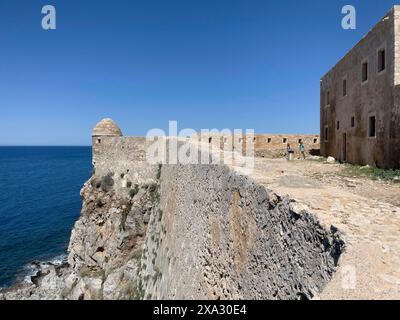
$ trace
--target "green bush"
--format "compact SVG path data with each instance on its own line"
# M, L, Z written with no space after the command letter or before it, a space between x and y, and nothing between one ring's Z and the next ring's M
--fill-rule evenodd
M378 168L378 167L361 166L355 165L348 165L343 172L345 176L360 177L364 177L376 180L378 179L386 181L393 181L395 178L400 177L400 169L395 170Z
M114 175L111 173L108 174L102 177L101 182L101 186L100 184L101 189L105 192L107 192L111 190L114 184L114 181L112 177Z
M156 178L158 179L156 180L159 180L161 176L162 164L159 164L158 166L158 170Z
M98 198L95 200L95 203L96 207L100 207L99 208L103 207L103 204L102 199Z
M136 184L135 184L133 189L132 189L129 191L129 195L132 199L139 191L139 186Z

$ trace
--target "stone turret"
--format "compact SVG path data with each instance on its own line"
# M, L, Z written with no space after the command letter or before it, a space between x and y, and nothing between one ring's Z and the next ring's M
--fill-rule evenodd
M97 159L101 152L104 152L105 145L108 142L104 140L110 139L113 137L121 137L122 133L119 127L113 120L109 118L105 118L98 123L94 128L92 134L92 162L95 167Z
M122 136L122 132L118 126L113 120L109 118L105 118L98 123L93 130L92 137L111 136Z

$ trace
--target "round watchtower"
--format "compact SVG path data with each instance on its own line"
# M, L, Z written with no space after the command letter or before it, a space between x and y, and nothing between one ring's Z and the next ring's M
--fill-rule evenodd
M113 142L107 137L121 137L122 133L119 127L113 120L109 118L105 118L98 123L94 128L92 134L92 161L94 166L102 157L102 156L106 156L107 149Z
M122 136L122 132L118 126L113 120L109 118L105 118L98 123L93 130L92 137L111 136Z

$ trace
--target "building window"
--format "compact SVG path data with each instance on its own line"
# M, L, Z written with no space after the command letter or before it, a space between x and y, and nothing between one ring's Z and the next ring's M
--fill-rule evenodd
M330 91L327 91L326 94L326 101L325 105L328 106L330 105Z
M299 144L302 143L302 139L298 139L298 142Z
M97 139L97 143L100 144L101 143L101 139Z
M368 62L363 62L362 65L362 81L363 83L368 81Z
M212 142L212 138L210 137L209 139L209 143L211 143Z
M318 139L316 138L315 139L314 137L313 142L315 145L318 141Z
M351 127L354 128L355 126L355 117L353 117L355 116L351 117Z
M337 121L336 126L337 130L341 129L340 128L340 123L341 122Z
M343 79L342 85L342 89L343 97L347 96L347 79Z
M283 143L287 143L287 138L283 138Z
M253 140L253 142L256 142L256 137L254 137Z
M376 117L374 116L370 116L369 119L369 125L368 127L369 137L372 138L376 137Z
M378 51L378 72L381 72L385 70L386 68L386 53L385 49L382 49Z
M267 143L271 143L271 138L267 138Z
M324 131L324 141L327 142L328 142L329 138L329 130L328 126L325 126Z

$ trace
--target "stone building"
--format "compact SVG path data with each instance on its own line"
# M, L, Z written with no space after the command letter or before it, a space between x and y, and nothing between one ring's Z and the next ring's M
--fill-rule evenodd
M400 168L400 162L400 66L400 6L395 6L385 16L368 34L364 37L320 80L320 120L321 154L325 156L332 156L341 161L363 165L375 165L385 168Z

